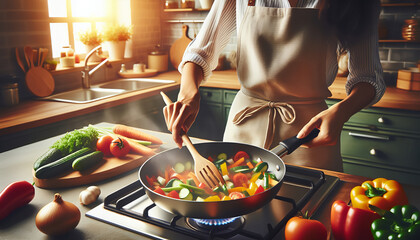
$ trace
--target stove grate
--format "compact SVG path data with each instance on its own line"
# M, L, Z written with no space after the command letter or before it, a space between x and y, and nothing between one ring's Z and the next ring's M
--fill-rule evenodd
M298 199L291 198L277 195L272 201L281 201L291 205L292 207L281 221L273 225L269 223L266 224L267 230L264 234L247 230L244 226L231 233L221 236L213 231L203 232L192 229L192 228L183 226L180 222L186 219L182 216L178 215L173 215L172 219L168 221L151 216L150 211L157 206L153 203L144 208L143 212L134 211L123 207L128 204L146 195L145 190L140 181L136 181L108 195L104 200L104 208L120 214L124 215L164 228L194 237L200 239L212 239L217 235L217 237L227 239L234 235L238 235L253 239L271 239L283 229L289 219L297 214L326 180L324 173L320 171L292 166L287 166L286 174L283 181L297 186L302 186L306 191L304 195Z

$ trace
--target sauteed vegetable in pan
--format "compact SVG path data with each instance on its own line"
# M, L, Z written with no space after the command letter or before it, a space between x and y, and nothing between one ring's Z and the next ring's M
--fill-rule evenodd
M173 166L169 164L156 175L146 175L146 177L149 187L157 193L161 195L183 200L192 201L225 201L234 199L238 199L254 195L262 192L276 185L279 181L274 174L269 172L268 163L259 158L255 159L251 159L249 155L244 151L237 151L234 156L229 156L225 153L221 153L216 156L208 156L208 159L214 163L222 175L226 183L212 189L203 183L199 181L194 173L192 166L192 162L188 161L184 163L178 162Z

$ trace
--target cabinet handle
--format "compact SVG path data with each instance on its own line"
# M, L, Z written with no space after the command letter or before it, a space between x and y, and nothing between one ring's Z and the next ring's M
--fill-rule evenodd
M382 136L374 135L359 133L349 132L349 136L365 138L380 140L383 140L388 141L390 138L387 136Z
M372 149L369 151L370 155L375 156L377 154L375 149Z
M377 121L380 123L384 123L385 121L386 120L382 117L379 117Z

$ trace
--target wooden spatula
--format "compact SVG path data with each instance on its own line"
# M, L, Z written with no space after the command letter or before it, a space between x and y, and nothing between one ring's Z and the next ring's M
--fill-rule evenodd
M199 181L203 183L212 188L226 184L222 176L215 165L210 161L199 154L199 153L194 146L189 138L185 132L181 136L183 141L193 158L195 163L195 173ZM167 95L162 92L160 92L167 106L173 103L172 102Z

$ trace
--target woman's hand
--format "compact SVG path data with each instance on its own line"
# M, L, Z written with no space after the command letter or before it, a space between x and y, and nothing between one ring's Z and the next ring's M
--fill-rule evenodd
M163 107L163 112L168 130L172 132L172 136L175 142L181 149L183 140L182 142L181 134L188 131L194 122L199 110L200 96L199 92L197 90L196 94L188 95L184 95L181 91L178 96L178 101L167 106Z
M321 112L312 118L300 131L297 136L298 138L302 138L308 135L314 128L318 128L320 131L319 135L311 141L301 146L312 147L324 145L335 145L338 141L340 137L342 128L344 124L351 116L365 107L375 98L375 89L370 83L360 82L355 85L348 96L340 102Z
M319 135L311 141L301 146L306 147L314 147L324 145L335 145L339 140L342 128L347 119L343 118L343 114L340 114L338 105L335 105L321 112L312 118L301 130L298 134L296 138L302 138L308 135L314 128L318 128L320 131Z
M183 140L182 142L181 134L185 132L186 134L190 128L195 120L199 110L200 101L199 86L203 78L203 72L200 66L190 62L187 62L183 67L181 81L180 91L178 95L178 100L174 103L167 106L163 108L163 112L168 130L172 132L172 136L175 142L181 149Z

